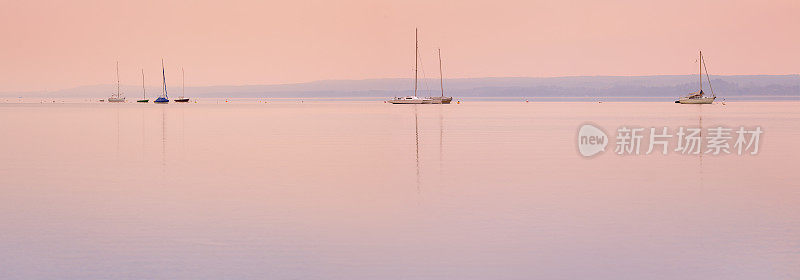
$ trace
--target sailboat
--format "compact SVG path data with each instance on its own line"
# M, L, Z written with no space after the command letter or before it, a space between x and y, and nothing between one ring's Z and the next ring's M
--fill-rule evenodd
M707 69L702 56L702 51L700 51L700 90L696 92L690 93L689 95L682 97L678 100L675 101L675 103L686 104L712 104L716 97L713 91ZM706 77L708 80L709 87L711 91L711 97L704 96L703 87L703 71L704 67L706 71Z
M157 98L154 102L154 103L158 103L165 104L169 102L167 88L165 77L164 63L162 58L162 86L163 84L162 91L162 95Z
M185 75L184 70L185 69L181 68L182 72L182 94L179 98L174 100L176 102L187 103L189 100L189 98L185 98L184 96L185 90Z
M440 77L441 95L440 97L430 97L430 100L431 98L433 104L450 104L452 100L452 97L446 97L444 96L443 85L443 74L442 70L441 53L441 49L438 49L438 53L440 73Z
M118 60L116 63L117 88L117 89L116 93L112 94L112 96L108 98L108 102L125 102L125 97L121 96L120 84L119 73L118 68L119 70L118 64Z
M146 98L145 80L143 68L142 71L142 77L143 93L143 97L141 100L137 100L138 103L148 103L149 101L150 100Z
M396 98L386 101L393 104L428 104L432 103L432 99L424 99L417 97L418 68L419 55L418 40L418 29L415 29L415 62L414 75L415 73L414 82L414 96L398 97L394 97Z

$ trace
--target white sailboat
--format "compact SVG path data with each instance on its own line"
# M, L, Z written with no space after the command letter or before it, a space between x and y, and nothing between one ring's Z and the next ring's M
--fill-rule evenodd
M706 66L703 59L702 51L700 51L700 90L696 92L691 93L688 95L680 98L680 99L675 101L675 103L686 104L712 104L716 97L713 91L713 87L711 85L710 78L706 67L706 76L708 80L709 87L711 91L711 96L705 96L703 89L703 70Z
M414 96L398 97L394 97L396 98L386 101L393 104L428 104L432 103L432 99L424 99L417 97L418 72L419 51L418 44L418 29L415 29L415 62L414 75L415 73L414 82Z
M118 62L117 60L116 67L117 86L117 90L115 94L114 92L111 97L108 98L108 102L125 102L125 97L121 96L120 83L118 66Z

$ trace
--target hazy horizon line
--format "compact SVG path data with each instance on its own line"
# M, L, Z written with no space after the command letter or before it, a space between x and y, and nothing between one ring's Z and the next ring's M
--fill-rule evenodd
M697 75L697 73L692 74L664 74L642 75L579 75L557 76L495 76L473 77L443 78L445 81L450 80L469 80L492 79L547 79L570 78L635 78L639 77L643 78L650 77L681 77ZM391 80L412 80L415 78L409 77L388 77L386 78L343 79L328 79L312 80L303 82L281 83L259 83L237 84L200 85L186 86L188 88L232 87L265 86L284 86L310 84L324 82L347 82ZM111 86L115 83L100 83L98 84L88 84L51 90L4 91L0 91L0 94L48 93L71 90L89 87ZM792 73L790 74L729 74L711 75L712 80L716 77L747 77L788 76L800 76L800 73ZM133 84L120 83L120 86L131 87L138 87L141 85ZM419 80L439 80L439 78L429 78L419 78ZM178 85L168 85L168 88L181 87ZM159 85L147 85L144 87L154 87Z

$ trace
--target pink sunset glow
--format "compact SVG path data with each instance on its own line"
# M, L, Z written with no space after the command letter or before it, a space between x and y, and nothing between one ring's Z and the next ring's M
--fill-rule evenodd
M0 62L0 91L54 90L84 85L114 83L114 61L119 61L122 84L138 84L140 67L151 77L159 76L160 59L164 58L172 78L177 79L180 66L187 70L187 84L193 86L289 83L328 79L362 79L412 76L414 28L420 28L420 42L423 67L435 74L435 48L442 48L446 76L452 78L515 76L629 75L695 74L697 50L703 49L712 74L792 74L800 72L800 16L800 0L774 1L299 1L4 1L0 10ZM149 79L148 84L157 85L158 79Z

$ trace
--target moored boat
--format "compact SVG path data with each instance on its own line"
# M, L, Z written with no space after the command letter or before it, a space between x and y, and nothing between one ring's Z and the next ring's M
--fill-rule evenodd
M112 94L112 96L108 98L108 102L117 103L125 102L125 98L121 93L120 87L119 70L118 63L117 61L116 66L117 87L116 93Z
M164 63L162 58L162 86L163 84L162 91L162 95L157 98L154 102L154 103L165 104L169 102L167 88L165 77Z
M148 103L149 101L150 100L146 98L146 91L145 86L144 73L142 68L142 76L143 94L143 99L137 100L137 103Z
M182 72L182 95L178 98L173 100L176 102L183 103L187 103L189 102L189 98L187 98L184 96L185 92L185 73L183 69L184 68L181 68Z
M432 102L431 98L424 99L417 97L418 73L419 52L418 43L418 31L419 30L415 29L415 56L414 79L414 96L396 97L392 99L385 101L393 104L431 104Z
M700 90L692 93L686 96L682 97L675 101L675 103L686 104L712 104L716 98L716 96L713 91L707 69L702 55L702 51L700 51L700 76ZM705 92L703 90L703 72L704 68L706 71L706 77L708 80L709 89L711 90L711 96L705 96Z
M432 104L449 104L451 103L453 98L444 96L443 85L443 75L441 57L441 49L438 49L439 66L440 70L440 80L441 96L439 97L430 97L431 101L432 99Z

